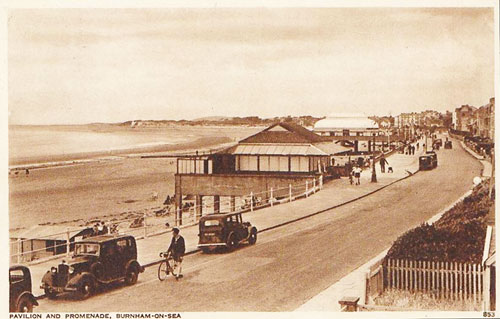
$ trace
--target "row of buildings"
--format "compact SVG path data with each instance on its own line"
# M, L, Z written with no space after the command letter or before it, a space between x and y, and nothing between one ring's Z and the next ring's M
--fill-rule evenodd
M453 113L452 122L452 128L458 131L467 132L474 136L478 136L494 140L494 121L495 97L489 99L490 102L478 108L470 105L463 105L455 110Z
M415 127L430 127L434 126L439 127L446 126L451 120L452 114L448 110L445 114L432 110L428 110L420 112L402 113L394 118L394 128Z

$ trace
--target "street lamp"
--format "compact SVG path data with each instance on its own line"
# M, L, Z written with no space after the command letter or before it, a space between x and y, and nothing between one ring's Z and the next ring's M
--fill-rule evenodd
M372 155L372 172L371 181L372 183L376 183L377 181L375 165L375 138L376 134L374 133L373 133L373 138Z

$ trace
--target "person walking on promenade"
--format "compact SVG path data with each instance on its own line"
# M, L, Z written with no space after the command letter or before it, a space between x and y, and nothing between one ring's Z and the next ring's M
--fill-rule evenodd
M382 156L380 160L380 165L382 174L383 173L385 173L385 165L388 164L389 164L386 159L383 153Z
M360 185L360 175L362 170L360 166L359 165L357 166L353 169L354 176L356 179L356 185Z
M416 148L418 152L419 149L419 143L417 141Z
M183 277L182 272L182 264L183 258L185 251L185 243L184 239L180 234L180 230L177 228L173 228L172 233L172 239L169 247L167 253L171 255L174 261L173 272L174 270L173 274L177 280ZM178 269L177 274L175 274L175 269Z

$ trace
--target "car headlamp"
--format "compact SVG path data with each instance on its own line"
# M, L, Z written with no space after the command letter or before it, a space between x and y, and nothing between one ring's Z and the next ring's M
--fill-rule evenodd
M68 272L70 273L68 274L73 274L74 272L74 267L69 267Z
M57 268L55 267L51 267L51 271L52 273L56 273L57 272Z

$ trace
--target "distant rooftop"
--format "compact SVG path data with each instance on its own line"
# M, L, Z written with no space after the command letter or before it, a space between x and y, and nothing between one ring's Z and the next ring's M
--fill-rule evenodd
M250 144L271 143L303 143L307 144L311 143L322 142L323 138L301 126L287 122L282 122L273 125L254 135L240 141L240 144L246 143Z

